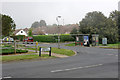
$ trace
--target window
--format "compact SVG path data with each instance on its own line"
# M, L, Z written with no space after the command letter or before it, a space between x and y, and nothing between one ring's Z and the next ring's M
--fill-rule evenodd
M23 31L20 32L23 33Z

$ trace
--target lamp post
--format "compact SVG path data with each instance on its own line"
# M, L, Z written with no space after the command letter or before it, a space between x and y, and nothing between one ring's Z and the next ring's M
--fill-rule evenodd
M58 34L58 47L60 50L60 43L59 45L60 41L60 33L59 35L60 31L60 27L59 22L59 18L61 18L61 16L57 16L56 19L58 23L58 31L59 29Z

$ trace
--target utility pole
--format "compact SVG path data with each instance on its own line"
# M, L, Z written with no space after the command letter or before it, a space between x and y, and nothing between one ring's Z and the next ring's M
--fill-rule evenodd
M58 23L58 49L60 49L60 43L59 45L60 41L60 29L59 22L58 18L61 18L61 16L57 16L56 19Z

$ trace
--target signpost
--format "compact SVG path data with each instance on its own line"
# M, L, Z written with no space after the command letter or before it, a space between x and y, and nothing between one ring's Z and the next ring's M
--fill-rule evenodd
M44 51L49 51L49 56L51 56L51 47L47 48L41 48L40 46L39 52L39 56L41 56L41 52Z
M16 55L16 41L14 41L14 52Z

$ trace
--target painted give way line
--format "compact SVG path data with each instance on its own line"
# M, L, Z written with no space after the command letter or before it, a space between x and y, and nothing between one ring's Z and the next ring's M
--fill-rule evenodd
M81 67L71 68L65 69L55 70L51 71L52 73L65 71L75 70L78 69L89 68L101 66L104 64L95 64L97 65L92 65Z
M5 77L0 77L0 79L12 78L13 77L7 76Z

